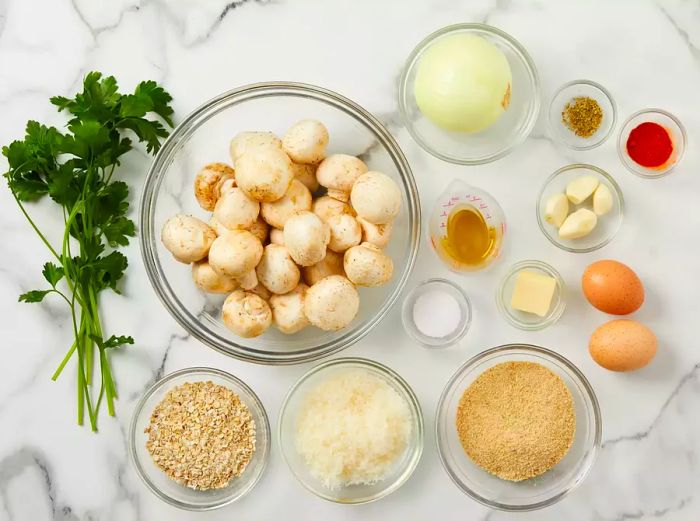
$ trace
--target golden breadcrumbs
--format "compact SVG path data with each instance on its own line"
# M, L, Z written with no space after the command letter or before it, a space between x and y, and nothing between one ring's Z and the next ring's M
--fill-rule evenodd
M171 479L190 488L202 490L225 488L233 478L241 475L252 458L255 450L256 434L255 423L248 408L232 390L209 381L184 383L170 390L152 412L149 426L144 431L148 436L146 447L155 462Z
M478 465L490 473L505 480L520 481L540 475L553 467L566 455L572 444L575 431L575 413L571 393L561 378L540 364L529 362L509 362L499 364L485 371L466 389L460 400L457 412L456 425L461 443L468 456Z

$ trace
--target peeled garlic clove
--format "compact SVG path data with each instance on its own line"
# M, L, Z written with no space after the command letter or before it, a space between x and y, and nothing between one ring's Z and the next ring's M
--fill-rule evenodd
M579 209L567 217L559 229L559 237L563 239L574 239L581 238L589 234L595 227L597 223L597 216L593 211L586 209Z
M581 204L594 193L599 184L599 180L593 176L582 176L571 181L566 188L566 195L571 202L575 204Z
M614 203L612 194L609 188L605 184L600 184L594 193L593 198L593 210L598 217L606 214L612 209Z
M569 202L566 195L562 193L554 194L547 199L545 207L545 221L553 225L558 228L561 227L569 212Z

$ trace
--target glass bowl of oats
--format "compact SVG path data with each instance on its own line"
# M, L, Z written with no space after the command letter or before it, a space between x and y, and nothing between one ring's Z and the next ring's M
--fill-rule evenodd
M213 510L231 503L242 497L256 485L263 473L269 458L270 446L270 427L265 409L256 394L241 380L226 372L211 368L195 367L174 372L155 382L145 393L134 410L129 433L131 457L137 472L147 487L158 497L173 506L188 510L199 511Z

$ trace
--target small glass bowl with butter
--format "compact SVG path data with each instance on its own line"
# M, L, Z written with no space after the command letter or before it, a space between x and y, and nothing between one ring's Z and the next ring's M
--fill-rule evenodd
M624 198L620 187L610 174L598 167L587 164L572 164L563 167L552 174L545 182L537 198L536 213L540 230L550 242L563 250L574 253L585 253L597 250L610 243L620 229L624 215Z
M503 279L498 289L496 297L499 310L507 321L519 329L532 331L543 329L555 323L562 315L566 306L564 281L560 274L551 266L543 262L535 260L524 260L513 265Z

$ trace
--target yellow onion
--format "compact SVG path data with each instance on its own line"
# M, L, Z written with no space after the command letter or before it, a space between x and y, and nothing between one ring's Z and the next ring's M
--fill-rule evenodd
M510 66L504 54L493 44L480 36L469 34L456 34L439 39L427 49L418 64L414 87L415 99L422 113L437 126L450 131L473 133L481 131L495 123L507 108L510 100L512 77Z

